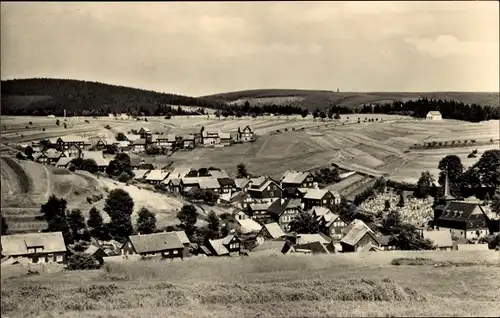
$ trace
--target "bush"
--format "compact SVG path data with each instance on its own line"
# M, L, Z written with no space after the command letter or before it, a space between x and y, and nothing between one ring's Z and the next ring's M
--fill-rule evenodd
M131 176L127 173L126 172L122 172L119 177L118 180L120 182L126 183L127 182L131 179Z
M88 270L99 269L100 265L97 259L90 255L86 254L82 254L78 253L73 255L69 257L67 267L68 270Z

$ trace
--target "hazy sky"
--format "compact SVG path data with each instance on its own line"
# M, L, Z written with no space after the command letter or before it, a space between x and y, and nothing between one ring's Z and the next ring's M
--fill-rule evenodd
M194 96L245 89L266 88L289 88L352 91L499 91L499 5L497 1L481 2L428 2L291 2L133 3L1 3L1 79L36 77L50 77L89 80Z

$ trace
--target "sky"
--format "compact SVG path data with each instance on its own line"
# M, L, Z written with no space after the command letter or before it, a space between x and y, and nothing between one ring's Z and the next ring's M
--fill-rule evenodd
M44 77L86 80L193 96L249 89L281 88L334 90L360 92L499 91L499 3L495 1L457 2L453 1L391 2L204 2L101 3L67 2L1 2L1 79Z

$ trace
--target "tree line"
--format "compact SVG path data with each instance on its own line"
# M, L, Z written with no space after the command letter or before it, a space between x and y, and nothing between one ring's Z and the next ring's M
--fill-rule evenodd
M439 111L444 119L453 119L473 122L477 122L489 120L500 119L500 108L495 106L472 104L466 104L462 102L453 100L421 98L417 100L401 101L395 101L391 103L387 103L380 105L364 105L362 108L362 113L395 114L407 115L419 118L425 118L429 111Z

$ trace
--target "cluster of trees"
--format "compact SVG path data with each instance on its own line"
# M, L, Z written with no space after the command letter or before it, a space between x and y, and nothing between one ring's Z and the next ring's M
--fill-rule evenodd
M110 176L117 177L120 182L126 182L131 179L134 175L131 163L130 157L125 153L118 153L110 163L106 169L106 173Z
M364 113L395 114L400 114L409 115L420 118L425 118L429 111L439 111L444 119L453 119L473 122L477 122L494 119L500 119L500 110L497 106L481 105L474 104L470 105L462 102L451 100L420 98L421 99L402 102L403 101L396 101L389 103L374 106L368 105L363 106L362 111Z
M348 113L350 113L348 109L344 107L337 106L326 109L325 111L322 111L318 108L315 109L312 114L313 118L315 119L319 117L323 120L327 118L332 119L336 119L336 120L340 119L340 111L342 110ZM302 116L305 117L307 116Z
M242 106L236 105L228 105L224 107L221 111L216 112L216 116L219 117L223 116L224 117L234 116L238 117L247 116L261 116L265 114L290 115L298 115L304 113L304 109L300 107L289 105L264 104L257 106L251 106L247 100ZM306 117L308 112L305 110Z
M325 185L332 184L340 181L341 180L339 172L337 168L323 168L321 169L320 169L314 173L314 180L319 183L319 184L324 186Z

